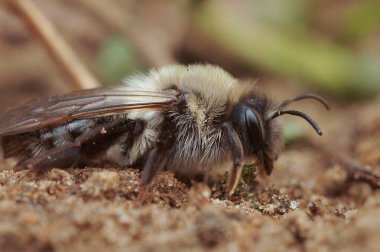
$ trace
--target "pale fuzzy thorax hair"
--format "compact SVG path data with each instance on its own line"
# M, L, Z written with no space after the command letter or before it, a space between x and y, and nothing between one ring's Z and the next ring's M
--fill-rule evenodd
M254 86L251 81L239 81L231 76L228 72L217 66L213 65L208 65L197 64L188 66L180 65L169 65L156 70L150 70L148 74L140 74L129 77L124 80L124 86L158 90L163 90L175 86L184 91L198 91L208 102L208 106L219 107L229 102L233 104L238 102L241 97L253 92Z
M130 76L125 78L123 82L125 86L129 87L133 87L146 89L157 90L162 90L167 89L176 84L179 83L182 73L186 71L186 67L182 65L169 65L171 66L166 66L159 69L154 69L150 70L147 74L138 74Z

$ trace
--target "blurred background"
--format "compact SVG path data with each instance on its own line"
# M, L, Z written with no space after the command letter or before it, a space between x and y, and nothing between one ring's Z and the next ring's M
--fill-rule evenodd
M126 75L173 63L210 63L219 65L237 77L258 79L257 84L276 100L284 99L302 92L315 92L324 96L333 103L339 103L342 109L359 106L364 103L377 104L380 81L380 2L376 0L343 0L339 1L315 0L290 0L283 2L272 0L183 0L173 1L137 0L133 1L71 0L64 1L40 0L21 1L17 0L0 2L0 112L10 106L36 98L81 88L49 50L49 44L33 27L27 13L17 3L30 2L46 19L39 24L53 26L61 37L68 45L94 78L95 84L108 85L117 84ZM290 138L300 127L292 125L285 130Z
M260 78L260 83L270 79L281 80L283 86L297 85L324 92L342 98L348 99L366 96L380 90L380 2L376 0L344 0L340 1L314 0L291 0L284 2L273 0L216 0L184 0L174 1L164 0L120 1L82 0L72 1L31 0L46 17L68 43L90 71L104 85L115 84L125 75L150 68L173 63L207 62L217 64L230 71L236 76ZM1 95L8 97L9 92L15 91L19 97L25 93L56 93L71 87L69 79L48 53L45 45L18 10L3 1L0 5L0 81ZM17 102L16 97L12 97L11 102Z

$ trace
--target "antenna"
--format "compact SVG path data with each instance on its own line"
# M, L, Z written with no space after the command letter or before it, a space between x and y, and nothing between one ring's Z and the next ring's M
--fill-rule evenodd
M283 111L281 110L276 111L271 118L272 119L281 116L285 114L289 114L291 115L298 116L304 119L314 128L318 135L322 135L322 131L318 124L309 116L306 114L302 112L294 110L287 110Z

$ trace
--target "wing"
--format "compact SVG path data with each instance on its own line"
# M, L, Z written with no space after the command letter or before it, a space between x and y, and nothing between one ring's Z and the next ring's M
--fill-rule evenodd
M58 96L34 102L8 110L5 114L0 117L0 136L16 134L28 132L42 128L51 125L63 124L76 119L82 119L100 116L118 114L137 109L165 109L177 100L178 91L172 89L160 91L126 87L122 87L92 89L73 92L62 96Z

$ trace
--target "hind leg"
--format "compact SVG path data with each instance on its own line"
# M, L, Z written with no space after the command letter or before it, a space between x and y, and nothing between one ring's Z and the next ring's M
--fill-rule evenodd
M69 168L76 164L81 159L97 155L108 149L123 133L133 130L136 127L140 127L142 122L138 120L120 119L107 124L100 125L81 135L76 138L73 143L54 148L46 152L44 155L31 158L21 163L16 169L24 169L43 170L56 167L61 168Z
M79 161L81 157L80 146L73 144L69 144L64 146L53 149L47 152L43 156L39 156L28 159L17 165L16 170L33 169L31 170L41 171L55 167L60 168L69 168Z

